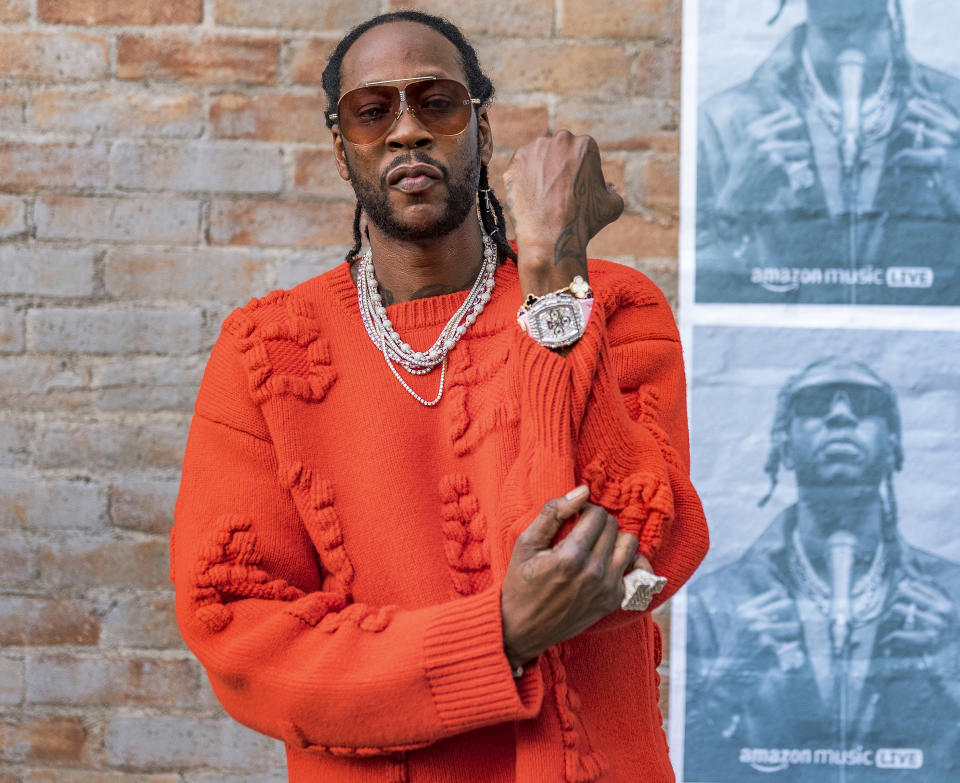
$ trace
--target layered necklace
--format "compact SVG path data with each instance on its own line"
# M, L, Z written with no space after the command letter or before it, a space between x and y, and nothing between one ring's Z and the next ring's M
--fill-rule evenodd
M478 317L491 298L497 262L497 248L492 238L483 232L483 261L479 272L464 302L451 317L432 346L424 351L414 351L408 343L404 342L389 319L378 288L371 249L360 259L357 284L359 306L364 326L373 344L381 351L388 366L403 388L419 402L427 407L436 405L443 395L448 354ZM441 368L439 392L433 400L427 400L416 393L397 371L396 364L413 375L424 375L440 364Z

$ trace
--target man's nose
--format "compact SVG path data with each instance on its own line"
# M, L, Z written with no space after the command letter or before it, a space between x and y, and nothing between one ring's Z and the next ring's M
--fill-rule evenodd
M386 142L389 147L395 149L405 148L410 149L428 146L435 140L432 134L419 120L403 98L400 104L400 115L386 137Z
M845 390L838 390L834 394L830 404L829 412L826 420L829 425L836 426L841 426L852 423L858 422L849 396Z

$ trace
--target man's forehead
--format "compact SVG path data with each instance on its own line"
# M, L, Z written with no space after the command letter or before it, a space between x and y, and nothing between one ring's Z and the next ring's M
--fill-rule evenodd
M459 81L466 81L457 48L441 33L420 23L405 21L396 21L372 28L359 37L345 55L341 71L341 93L369 83L419 77L453 78Z

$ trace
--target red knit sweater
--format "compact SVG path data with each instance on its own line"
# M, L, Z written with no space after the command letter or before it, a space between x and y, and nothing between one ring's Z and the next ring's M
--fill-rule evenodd
M590 483L592 498L617 516L622 528L638 533L642 550L669 582L659 604L685 582L705 554L708 531L689 477L684 375L679 341L669 306L650 280L622 265L590 261L590 279L597 301L585 335L565 357L542 347L523 334L514 320L521 297L515 263L500 266L491 302L449 356L447 387L439 406L425 408L400 387L364 330L347 263L290 290L254 300L228 318L205 371L188 443L171 544L179 626L227 711L242 723L286 742L290 780L371 783L544 783L600 780L659 783L673 780L658 704L660 634L648 613L618 611L579 636L542 654L515 682L503 650L499 588L516 538L548 498L565 493L579 481ZM462 292L392 305L388 317L413 348L425 350L466 295ZM440 372L410 380L423 397L435 396Z

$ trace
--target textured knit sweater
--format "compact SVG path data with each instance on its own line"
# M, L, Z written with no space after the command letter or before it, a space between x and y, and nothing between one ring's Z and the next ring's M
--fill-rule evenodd
M664 783L673 779L658 703L661 639L649 612L615 612L582 634L541 654L515 681L503 649L500 588L514 543L547 499L564 494L580 481L640 542L640 550L670 582L654 605L665 600L690 576L706 552L707 534L702 508L690 481L683 366L676 326L661 292L644 276L619 264L589 262L596 303L585 334L566 356L540 346L519 330L514 316L521 300L516 264L509 261L498 268L492 300L450 354L443 400L432 409L421 405L400 386L362 326L356 290L346 263L289 291L254 300L228 317L206 368L189 437L171 545L178 618L184 638L205 667L219 700L238 721L286 742L289 778L295 783L571 783L595 780ZM463 292L394 304L387 311L397 330L417 351L426 349L467 295ZM436 396L440 369L408 381L423 397Z

